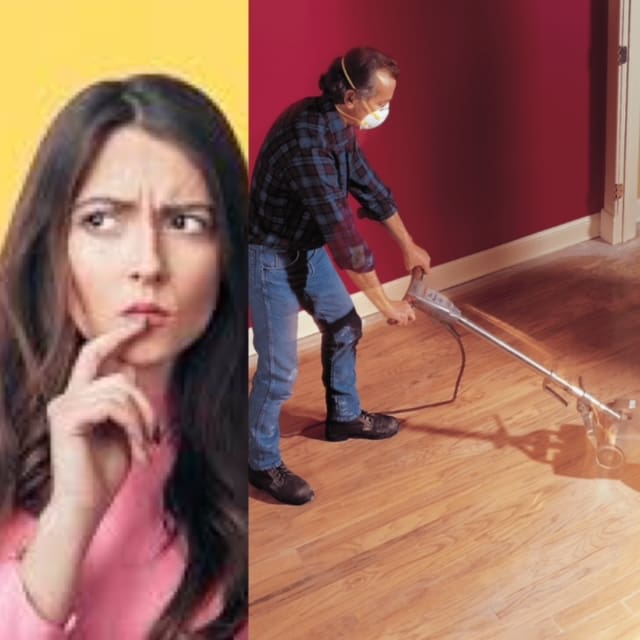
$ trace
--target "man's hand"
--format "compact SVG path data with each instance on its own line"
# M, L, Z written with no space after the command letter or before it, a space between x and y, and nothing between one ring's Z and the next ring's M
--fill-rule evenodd
M401 300L399 301L390 301L390 305L384 313L387 319L388 324L405 326L415 321L415 312L411 305L406 300Z
M364 292L367 297L376 307L380 311L384 314L390 324L405 326L409 324L415 320L415 311L407 301L403 300L390 300L387 296L379 281L378 277L375 271L360 273L346 270L355 284Z
M404 265L409 273L416 267L420 267L427 274L429 274L431 269L431 258L427 251L410 241L403 250Z

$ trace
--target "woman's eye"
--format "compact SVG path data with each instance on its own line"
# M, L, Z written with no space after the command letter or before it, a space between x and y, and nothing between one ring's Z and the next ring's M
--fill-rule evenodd
M198 216L186 214L178 214L171 217L169 221L169 225L173 229L193 234L206 232L211 227L208 221Z
M115 216L110 212L99 210L89 212L82 217L81 221L82 225L92 230L110 230L115 228L116 222Z

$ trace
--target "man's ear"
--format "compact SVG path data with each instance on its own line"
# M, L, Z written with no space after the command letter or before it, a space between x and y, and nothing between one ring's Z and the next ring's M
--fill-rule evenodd
M344 102L345 106L349 107L353 107L355 103L355 101L357 97L356 93L357 92L352 89L348 89L344 94Z

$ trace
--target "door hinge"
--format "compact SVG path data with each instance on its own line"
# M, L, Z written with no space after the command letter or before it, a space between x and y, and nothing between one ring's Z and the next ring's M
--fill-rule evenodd
M624 184L622 183L618 183L614 185L614 200L618 200L622 198L624 194Z
M618 49L618 65L622 65L628 62L628 47L626 46L619 46Z

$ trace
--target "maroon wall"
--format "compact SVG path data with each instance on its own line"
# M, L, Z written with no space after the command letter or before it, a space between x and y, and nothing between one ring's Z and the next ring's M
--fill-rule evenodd
M372 165L394 192L403 217L415 240L426 247L436 265L599 211L603 201L605 104L606 0L397 0L390 2L363 0L250 0L250 159L252 166L269 126L286 105L304 96L318 94L317 80L334 58L359 43L377 47L396 58L402 70L389 118L383 127L360 135L362 144ZM379 275L384 282L405 275L399 253L379 226L366 220L361 226L376 255Z

